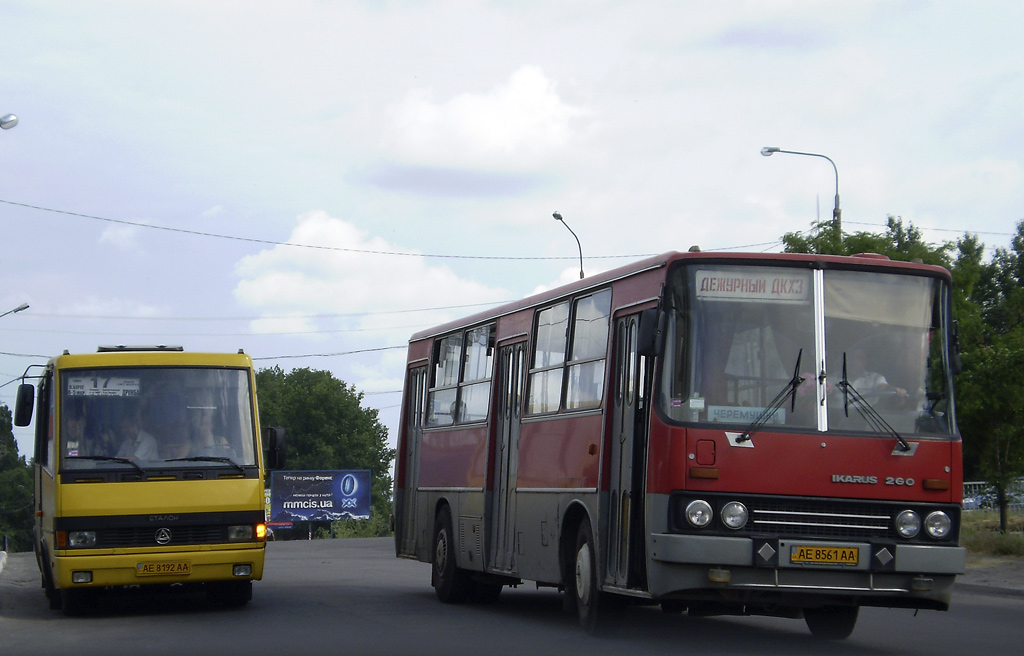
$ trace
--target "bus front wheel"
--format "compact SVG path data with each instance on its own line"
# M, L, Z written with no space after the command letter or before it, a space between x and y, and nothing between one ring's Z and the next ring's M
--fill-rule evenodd
M575 559L571 573L577 612L581 625L589 632L593 633L596 629L600 594L597 583L597 565L595 556L593 535L589 522L584 519L580 524L577 535L575 554Z
M468 573L456 566L456 544L452 527L452 520L450 511L447 506L443 506L436 517L434 529L434 549L432 573L432 584L439 599L445 603L459 603L465 600L470 588L471 582Z

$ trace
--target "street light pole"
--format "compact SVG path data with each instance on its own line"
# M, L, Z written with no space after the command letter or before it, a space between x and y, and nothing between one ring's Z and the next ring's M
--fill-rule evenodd
M575 233L564 221L560 213L556 211L553 214L553 218L563 224L570 232L576 240L579 248L580 270L580 279L584 279L584 273L582 251L580 241Z
M822 154L806 152L785 150L778 147L770 147L766 146L761 148L760 152L763 156L768 157L777 152L782 153L799 155L817 157L827 160L833 167L835 175L835 201L833 213L833 227L835 234L835 240L837 245L841 243L841 216L838 173L837 167L832 159Z
M29 304L23 302L22 304L12 309L2 313L0 313L0 318L12 314L20 312L29 308Z

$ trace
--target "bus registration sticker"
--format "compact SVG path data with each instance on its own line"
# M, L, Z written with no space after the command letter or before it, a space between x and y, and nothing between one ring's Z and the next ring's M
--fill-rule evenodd
M835 566L849 566L854 567L859 564L859 547L830 547L814 545L795 545L791 547L790 562L794 564L801 564Z
M189 561L164 561L162 562L143 562L137 563L136 570L136 576L142 576L177 575L187 575L191 574L191 565Z

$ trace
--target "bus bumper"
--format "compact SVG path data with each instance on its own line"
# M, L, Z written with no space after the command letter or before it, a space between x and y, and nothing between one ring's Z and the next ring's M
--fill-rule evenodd
M259 547L181 552L110 554L86 554L58 555L55 565L55 581L58 588L77 588L140 585L163 585L179 583L198 583L237 580L260 580L263 573L265 549L262 543Z
M744 600L750 602L802 605L835 602L897 607L947 609L955 576L966 570L966 549L951 546L843 542L840 546L857 550L858 562L844 565L809 565L793 562L790 553L795 545L830 547L836 543L801 541L765 540L736 537L653 534L650 541L649 581L651 596L674 598L695 597Z

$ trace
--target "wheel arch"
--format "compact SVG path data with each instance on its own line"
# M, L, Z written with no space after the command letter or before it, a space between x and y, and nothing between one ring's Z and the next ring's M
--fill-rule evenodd
M562 518L559 536L559 570L561 579L559 583L564 586L570 575L574 575L569 565L575 561L575 552L577 536L580 524L585 521L590 523L591 530L594 531L594 523L591 518L588 508L580 501L574 500L567 507Z

